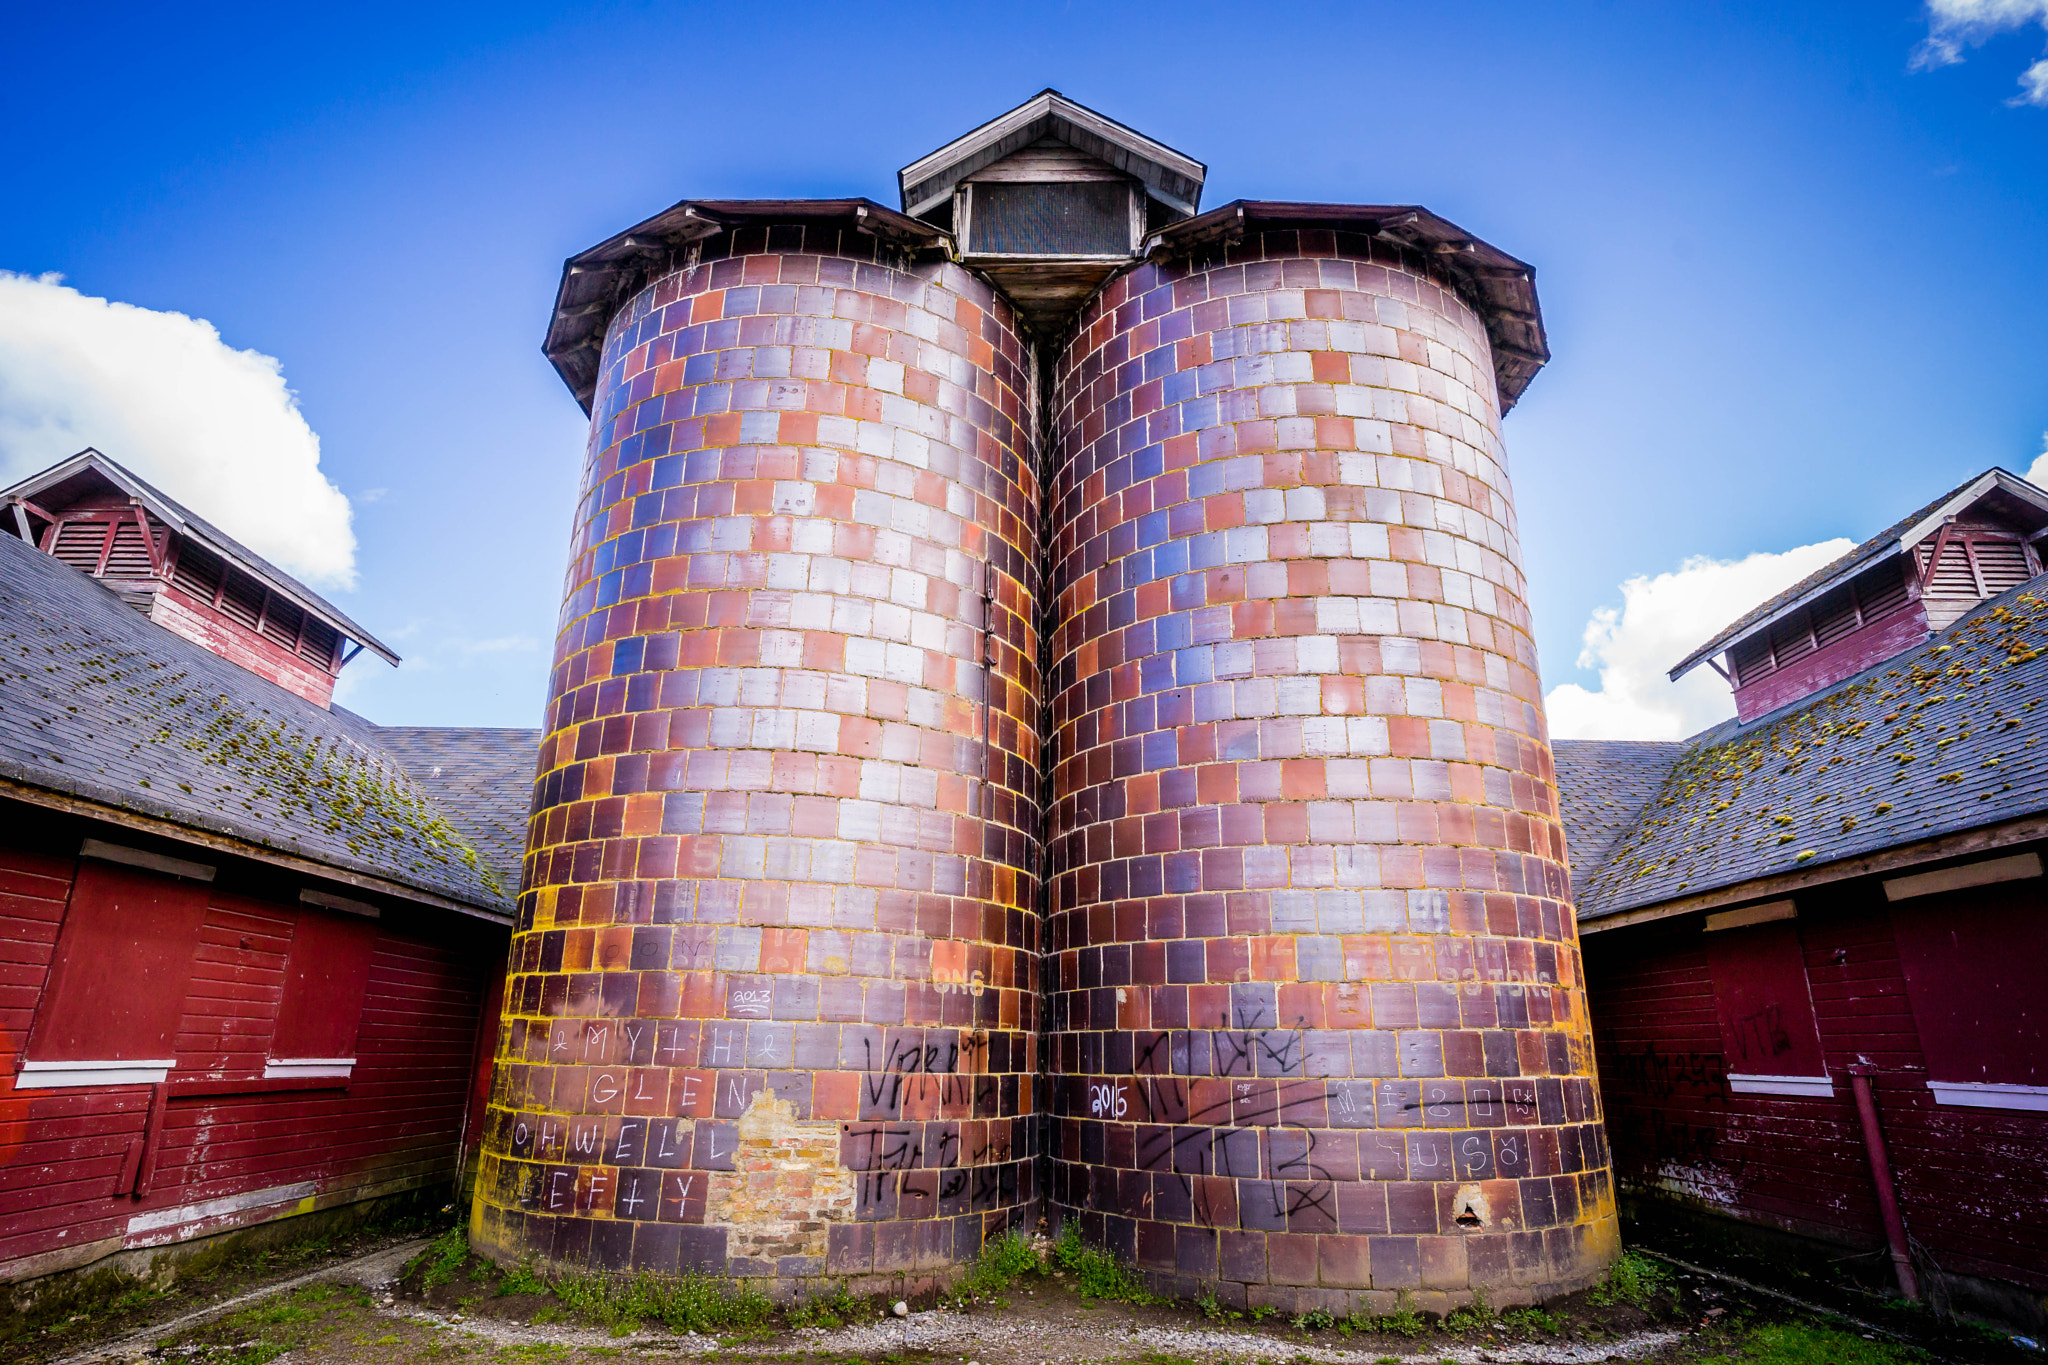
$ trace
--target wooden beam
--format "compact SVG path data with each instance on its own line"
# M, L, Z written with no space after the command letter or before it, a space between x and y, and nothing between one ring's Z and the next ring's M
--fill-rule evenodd
M2004 823L1897 846L1815 868L1779 874L1579 923L1580 936L1724 906L1783 897L1800 890L2048 838L2048 815L2036 814Z
M490 909L420 889L388 878L352 871L306 856L292 854L160 818L0 777L0 798L13 798L29 805L75 815L196 847L229 854L306 875L323 881L350 886L500 924L511 924L513 912Z
M1919 569L1917 577L1919 585L1924 589L1932 577L1955 530L1954 520L1951 516L1943 525L1936 537L1928 560L1925 566Z

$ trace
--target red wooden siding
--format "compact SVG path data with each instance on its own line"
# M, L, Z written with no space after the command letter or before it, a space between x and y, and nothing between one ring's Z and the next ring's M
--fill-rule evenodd
M1831 1099L1733 1093L1724 1078L1738 1067L1722 1040L1709 955L1713 939L1692 919L1591 934L1585 938L1586 973L1616 1175L1625 1189L1655 1192L1726 1214L1868 1249L1884 1244L1850 1086L1840 1081ZM1876 1095L1910 1234L1947 1270L2048 1290L2048 1114L1937 1105L1927 1086L1930 1074L1888 910L1875 881L1800 896L1797 929L1824 1063L1832 1074L1860 1060L1877 1066ZM2024 987L2039 971L2014 911L1976 927L1999 960L1985 968ZM1973 892L1960 897L1930 897L1924 911L1942 917Z
M198 919L186 931L186 984L177 994L169 1085L17 1089L15 1070L53 975L73 884L97 877L100 866L36 850L77 845L79 823L0 810L0 1281L55 1268L49 1254L67 1252L79 1263L124 1246L156 1245L305 1208L448 1182L455 1176L485 985L502 968L502 929L426 909L389 911L382 921L337 916L296 904L296 884L247 880L252 874L224 868L217 888L200 886ZM318 1055L356 1055L350 1081L264 1081L264 1064L279 1042L323 1049ZM323 1050L343 1036L292 1016L295 973L336 1010L359 998L352 1047L331 1054ZM335 970L299 970L300 949ZM208 1201L230 1201L220 1210L192 1209Z
M207 915L207 885L86 859L79 863L42 1007L36 1013L27 1056L38 1061L168 1059L193 965L195 935Z
M255 630L261 608L260 594L253 604L222 593L219 605L190 593L176 580L154 596L150 617L155 623L321 706L330 706L335 677L337 635L318 622L309 620L302 653Z

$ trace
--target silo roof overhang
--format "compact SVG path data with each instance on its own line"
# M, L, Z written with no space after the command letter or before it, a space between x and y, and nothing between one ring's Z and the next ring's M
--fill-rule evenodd
M617 310L649 281L670 270L690 245L731 229L774 224L834 224L861 232L903 249L950 248L951 237L942 230L863 198L820 200L685 200L566 261L543 351L585 411L589 411L597 379L605 331Z
M1423 207L1239 200L1195 217L1171 224L1147 239L1146 255L1177 255L1212 244L1226 244L1252 230L1325 229L1377 237L1432 258L1451 276L1487 326L1503 413L1511 409L1540 368L1550 359L1532 266L1501 251Z

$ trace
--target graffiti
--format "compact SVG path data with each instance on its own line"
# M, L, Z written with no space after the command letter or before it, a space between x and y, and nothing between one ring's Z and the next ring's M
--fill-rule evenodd
M1679 1091L1702 1092L1717 1101L1726 1097L1725 1060L1719 1053L1693 1051L1662 1054L1652 1042L1640 1051L1626 1051L1611 1043L1605 1050L1612 1082L1616 1088L1631 1090L1658 1098L1669 1098Z
M1090 1113L1096 1117L1119 1119L1124 1117L1128 1109L1128 1101L1124 1082L1120 1080L1115 1082L1090 1084Z
M1791 1050L1793 1045L1789 1032L1783 1027L1780 1007L1773 1003L1734 1022L1738 1051L1746 1058L1776 1057Z

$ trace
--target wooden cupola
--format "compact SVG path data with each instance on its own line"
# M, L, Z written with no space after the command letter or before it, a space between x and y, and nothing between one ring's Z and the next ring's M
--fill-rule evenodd
M1996 467L1959 486L1743 616L1670 670L1673 682L1704 662L1728 680L1735 694L1739 719L1745 722L1807 697L1892 657L1955 623L1981 602L2030 581L2044 571L2040 543L2048 533L2048 492L2005 470Z
M961 260L985 273L1010 297L1029 327L1043 335L1058 335L1103 282L1141 256L1151 233L1196 214L1206 170L1204 165L1049 89L913 163L898 174L904 213L950 232Z
M98 451L91 448L0 491L0 531L14 535L99 581L152 621L323 707L329 705L340 669L366 648L395 666L400 658L325 600Z

